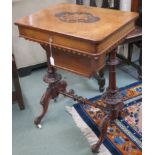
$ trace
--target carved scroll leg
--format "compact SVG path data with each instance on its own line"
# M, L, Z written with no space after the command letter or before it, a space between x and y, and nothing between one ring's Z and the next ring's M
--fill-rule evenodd
M40 102L43 108L43 110L40 116L37 117L34 122L37 127L40 128L41 128L41 124L40 123L43 118L47 112L49 103L51 99L55 100L56 96L57 98L60 92L64 92L66 91L67 83L64 81L60 81L56 83L49 84L49 86L46 91L44 95L42 96L41 101L42 102Z
M103 120L100 128L101 133L99 138L98 142L91 147L92 148L92 152L94 153L98 153L99 151L100 146L103 142L105 135L107 131L108 124L110 120L110 115L106 115Z
M34 122L37 127L40 128L42 127L40 123L43 118L47 112L49 103L51 98L52 98L50 88L47 88L46 92L45 93L42 97L40 103L42 105L43 109L41 114L39 114L41 115L37 117Z

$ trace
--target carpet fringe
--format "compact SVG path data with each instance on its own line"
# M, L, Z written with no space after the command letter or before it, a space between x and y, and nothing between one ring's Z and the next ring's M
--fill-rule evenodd
M98 138L91 129L82 119L74 108L75 107L72 107L66 106L66 109L69 114L72 114L70 115L74 118L73 119L75 122L78 128L80 128L80 129L84 136L86 136L87 139L91 146L97 142L98 140ZM96 155L111 155L111 154L107 148L102 144L101 145L99 152L100 153L96 153Z

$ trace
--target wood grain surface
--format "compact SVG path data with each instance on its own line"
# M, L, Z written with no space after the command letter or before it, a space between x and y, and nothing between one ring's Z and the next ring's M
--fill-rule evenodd
M16 24L21 25L23 25L27 27L32 27L38 29L45 30L49 32L54 32L59 33L70 36L74 36L74 37L92 41L96 42L97 41L101 41L112 33L116 31L129 22L134 19L137 18L138 14L136 13L130 12L126 12L115 10L99 8L87 6L78 5L74 4L59 4L57 5L51 6L38 12L31 15L25 17L17 21ZM75 22L65 22L57 17L57 14L64 13L66 12L75 13L88 13L94 17L99 18L99 20L92 22L81 22L78 20ZM65 18L69 18L67 19L73 18L73 15L67 16L67 14ZM74 18L78 19L80 15L76 14ZM81 15L81 18L87 18L87 16L85 15Z

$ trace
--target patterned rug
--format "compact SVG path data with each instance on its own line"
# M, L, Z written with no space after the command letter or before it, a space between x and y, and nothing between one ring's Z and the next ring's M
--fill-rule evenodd
M123 96L125 106L123 107L127 109L128 109L128 115L124 118L120 118L116 120L108 127L108 131L102 145L101 145L99 154L97 155L111 155L109 154L118 155L141 155L142 153L142 124L141 120L142 116L141 117L142 111L142 86L141 82L137 82L123 88L119 88ZM101 111L97 108L92 107L88 105L76 104L72 107L66 107L68 111L72 116L77 126L81 129L82 133L86 136L91 146L97 142L100 133L98 128L104 116L104 112ZM98 96L91 99L89 99L93 102L94 101L101 102L100 97L102 96Z

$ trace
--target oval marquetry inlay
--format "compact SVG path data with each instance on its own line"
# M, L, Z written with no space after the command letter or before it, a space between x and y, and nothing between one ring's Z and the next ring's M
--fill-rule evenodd
M100 18L91 14L92 13L80 12L61 12L54 15L61 20L61 21L71 23L75 23L79 22L84 23L92 23L96 22L100 20Z

